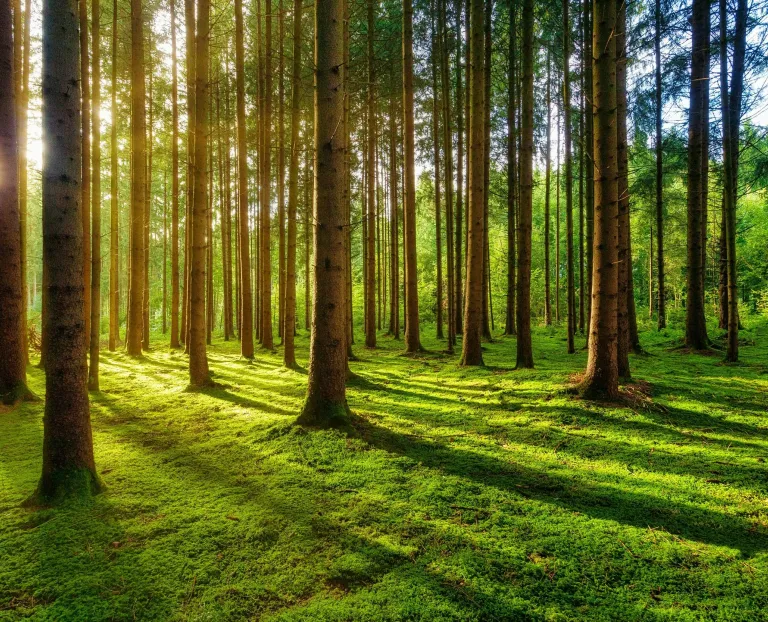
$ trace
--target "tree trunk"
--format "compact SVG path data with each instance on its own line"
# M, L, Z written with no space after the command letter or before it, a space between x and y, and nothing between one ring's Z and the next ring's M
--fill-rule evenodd
M533 77L534 37L533 0L524 0L522 23L523 37L522 48L522 101L520 171L520 194L518 236L517 322L517 368L530 368L534 366L531 337L530 298L531 266L532 206L533 174Z
M92 213L91 272L90 295L91 303L88 385L90 391L99 391L99 365L101 306L101 144L100 121L100 90L101 86L100 55L100 0L92 0L92 57L93 65L92 110L93 125L92 129L93 145L92 160L93 170L92 193Z
M142 0L131 0L131 32L132 38L131 53L131 228L129 310L126 343L128 355L140 356L142 351L144 286L144 226L146 203L146 137L143 17Z
M119 309L120 301L119 266L119 244L118 175L117 126L118 121L117 92L117 0L113 0L112 7L112 62L111 85L111 109L110 152L111 163L110 186L110 248L109 343L108 347L110 352L115 351L119 338Z
M12 30L11 4L9 0L0 0L0 347L4 353L0 360L0 399L4 403L14 403L26 394L26 360L23 335L24 327L22 320L25 295L22 288L19 194L19 152L17 140L17 118L16 91L13 84L14 49L11 32L19 38L19 30Z
M617 51L617 151L618 179L618 239L619 243L617 276L618 280L617 323L618 334L617 353L619 378L630 378L629 351L628 282L631 265L631 258L628 253L630 235L629 228L628 165L627 144L627 96L626 89L627 81L626 60L626 9L623 2L618 8L617 15L616 45Z
M485 340L492 341L491 321L492 311L490 304L490 274L489 225L490 165L491 135L490 113L491 109L491 84L492 40L491 36L493 0L486 0L484 15L484 54L483 63L484 79L483 118L483 175L484 183L483 204L484 208L483 241L482 306L482 335Z
M28 187L27 148L29 91L31 23L32 19L31 0L25 0L23 42L23 49L21 45L21 35L14 37L14 64L21 63L21 70L20 83L17 93L16 105L17 109L18 167L18 187L20 231L20 260L22 303L21 319L22 347L25 361L28 361L28 345L27 341L28 325L28 304L27 300L28 284L27 274L28 270L27 248L28 226ZM15 57L22 53L23 59Z
M244 58L244 31L242 5L242 0L235 0L236 54L236 102L237 128L238 206L237 210L240 275L239 287L240 291L240 314L239 318L241 345L241 355L250 360L254 355L253 332L253 305L251 289L251 269L249 231L248 175L246 134Z
M455 307L456 303L455 292L454 247L454 224L453 207L454 203L453 182L453 145L451 123L451 97L449 63L449 56L445 0L437 0L438 4L440 31L438 35L438 48L440 64L442 101L443 137L443 150L445 162L446 242L447 259L448 339L448 352L452 354L456 341Z
M571 97L570 80L570 25L568 0L563 0L563 88L564 146L566 217L566 248L567 326L567 353L575 353L574 341L576 324L575 306L574 251L573 228L573 192L571 110L570 101Z
M197 0L197 31L195 51L196 62L195 83L195 133L194 176L194 197L192 221L192 247L190 288L191 292L190 305L189 365L190 385L196 387L211 385L206 349L206 323L205 310L206 262L208 217L209 203L207 177L209 122L210 88L209 61L210 0Z
M706 206L704 200L706 192L704 187L706 176L703 171L708 165L708 155L705 151L705 127L708 123L709 112L705 92L709 88L708 81L710 22L710 8L708 0L694 0L693 4L691 45L692 50L688 142L687 232L688 256L685 344L692 349L701 350L709 347L706 324L703 279L702 221Z
M191 282L192 229L194 194L195 119L195 81L196 59L194 54L196 37L195 12L195 0L185 0L185 9L187 89L187 179L185 237L184 286L184 296L182 304L182 320L181 339L185 346L185 353L189 353Z
M293 55L291 97L291 144L289 171L287 215L287 254L285 300L284 347L284 363L287 368L296 368L295 348L296 304L296 217L298 198L299 157L300 153L299 133L301 96L302 0L294 0L293 9Z
M544 223L544 279L545 285L544 312L545 326L552 325L550 284L551 278L550 249L550 222L551 150L551 70L550 53L547 49L546 66L546 93L545 97L546 119L545 166L545 186ZM559 276L559 261L556 265L556 271ZM559 154L559 123L558 125L558 156ZM555 290L559 293L559 287ZM557 246L559 250L559 241Z
M83 258L85 290L84 295L85 345L88 350L90 341L91 305L90 287L91 279L90 195L91 175L90 167L91 163L90 144L91 129L90 108L91 102L89 76L88 23L87 16L87 2L83 0L78 3L79 11L80 75L82 99L81 120L81 130L82 150L81 154L82 170L81 200L83 235Z
M149 53L144 57L149 69L148 86L148 121L147 130L148 136L147 147L145 195L146 194L143 228L144 241L143 248L143 270L144 286L142 308L142 348L147 352L150 348L150 229L152 215L153 197L153 175L154 109L153 105L154 77L152 53L151 27L148 39ZM150 10L149 22L152 18Z
M516 335L515 316L515 306L516 273L515 266L516 244L517 181L517 144L516 113L517 109L516 94L516 86L517 36L516 32L517 18L517 0L511 0L509 11L509 18L510 44L508 54L508 105L507 116L509 132L507 142L507 160L508 164L507 179L507 290L505 335Z
M454 264L454 297L455 301L454 314L455 331L457 335L462 334L463 330L463 275L465 267L462 250L464 237L463 214L464 182L464 131L463 114L464 110L462 88L462 70L461 63L462 53L461 16L462 0L456 0L456 37L457 41L456 58L456 103L457 125L457 176L455 241Z
M347 362L346 357L346 321L344 275L344 240L345 209L343 197L345 143L342 136L337 131L339 120L343 114L344 100L344 82L342 73L339 69L343 62L343 30L344 0L317 0L315 7L315 164L314 233L315 262L314 267L314 295L307 398L298 421L302 424L325 427L343 425L349 413L345 390Z
M43 82L42 133L46 138L46 157L43 164L43 261L47 268L47 294L46 397L44 419L42 476L36 493L40 500L49 503L72 497L87 497L101 490L95 467L86 380L87 376L84 322L84 265L72 257L82 257L83 236L81 196L81 130L77 11L75 1L45 0L43 8ZM9 32L4 26L0 31Z
M179 332L179 236L179 157L178 142L179 136L178 117L178 79L176 37L176 17L175 0L171 0L171 26L172 62L172 133L171 146L172 168L171 175L172 179L171 206L171 324L170 347L176 348L180 347Z
M724 136L725 200L724 213L727 272L728 311L726 362L738 362L738 335L739 327L737 278L736 265L736 215L738 180L739 136L745 65L747 8L746 0L739 0L737 6L733 52L733 63L730 93L722 99ZM725 47L727 39L727 23L721 24L721 46ZM721 62L727 69L727 49L721 49ZM721 0L721 19L724 23L727 18L723 0ZM728 87L726 74L721 78L724 94Z
M659 330L666 328L665 264L664 253L663 167L662 116L661 29L661 0L655 0L654 15L655 26L654 37L655 69L655 116L656 194L655 216L657 253L658 325Z
M438 36L435 21L435 11L434 2L432 2L431 9L432 16L431 31L431 59L432 95L432 125L435 202L435 224L436 258L436 336L439 340L444 338L443 329L443 324L442 241L442 233L441 212L442 196L440 162L440 124L439 120L440 104L438 92L437 65L439 61L438 44Z
M469 151L470 156L469 177L470 198L468 215L469 227L467 257L466 298L464 318L464 334L461 364L468 366L483 365L482 347L481 343L483 316L483 282L485 221L484 206L485 181L484 170L484 148L485 144L484 121L485 76L484 65L485 56L484 51L485 42L484 33L484 0L471 0L469 5L470 15L469 39L471 68L470 79L470 116Z
M396 113L395 97L390 99L389 118L390 148L390 201L391 235L390 239L391 249L390 259L391 265L390 271L391 275L391 290L390 331L395 339L400 339L400 330L399 275L400 271L399 262L399 225L398 202L398 168L396 144L397 140Z
M413 48L413 11L412 0L403 0L403 96L404 118L404 146L405 154L404 173L405 191L404 214L405 219L406 271L407 306L405 334L406 353L414 353L421 350L419 331L418 282L418 275L416 244L415 166L414 159L415 146L414 131Z
M264 43L265 47L264 88L264 104L262 124L263 132L262 141L263 145L261 167L262 176L261 187L262 197L260 202L261 214L261 313L261 328L260 333L262 349L273 350L272 313L271 225L270 207L271 203L271 141L272 105L272 0L266 0L265 9L265 24Z
M586 257L587 261L586 272L587 297L586 322L588 329L591 325L592 284L593 266L594 214L594 177L596 166L594 155L594 120L595 110L593 98L593 49L592 45L593 29L593 21L591 0L584 0L582 26L583 24L583 52L585 67L585 83L586 87L585 104L585 137L584 141L587 162L586 171L585 195L586 203L585 209L586 231Z
M617 115L617 44L615 35L617 24L617 11L616 0L595 0L593 19L593 49L599 52L593 60L593 107L596 123L594 131L595 188L592 295L588 359L585 376L579 388L581 395L589 399L615 399L618 395L617 335L618 251L618 198Z
M284 15L282 0L279 0L278 17L278 149L277 176L278 212L278 315L278 335L281 339L281 344L284 343L285 335L284 323L285 319L286 256L285 221L285 139L284 108L284 67L285 63L284 50Z
M365 344L367 348L375 348L376 342L375 306L376 302L375 281L375 204L376 182L375 155L375 142L376 130L374 85L376 80L374 50L375 25L374 4L373 0L367 0L366 4L367 10L367 62L368 74L366 116L367 120L366 181L366 190L365 273L366 286L365 291Z

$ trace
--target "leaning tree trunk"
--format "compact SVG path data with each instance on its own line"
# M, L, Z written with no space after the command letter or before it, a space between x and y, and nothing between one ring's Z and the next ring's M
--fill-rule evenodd
M285 296L284 353L284 363L287 368L295 368L297 364L295 356L296 298L296 249L297 241L296 220L298 193L299 158L300 154L299 129L301 109L301 86L302 0L294 0L293 13L293 56L291 98L291 144L289 171L287 214L287 254Z
M593 19L593 49L599 53L593 60L593 80L592 89L596 123L594 127L595 189L592 295L588 358L585 376L579 388L581 394L588 399L615 399L618 395L617 332L618 254L618 168L617 145L617 91L616 86L617 44L616 40L617 12L616 0L595 0Z
M704 268L701 231L703 214L706 208L704 201L706 176L703 172L708 165L708 155L704 152L705 138L705 127L708 123L709 112L705 90L709 88L708 79L710 24L710 0L694 0L693 4L691 45L692 50L688 140L687 232L688 254L685 343L690 348L701 350L709 347L706 323L703 278Z
M406 259L405 265L406 277L406 324L405 331L406 353L414 353L420 350L418 292L417 288L418 278L417 274L415 182L414 105L413 72L413 11L412 0L403 0L403 80L404 124L404 149L405 153L404 172L405 195L404 208Z
M140 357L142 350L144 282L144 225L146 205L146 140L143 18L142 0L131 0L131 104L131 199L130 256L130 281L126 346L128 354Z
M196 387L206 386L211 384L206 351L206 327L205 306L207 231L209 202L206 165L208 161L209 111L210 100L209 55L210 0L197 0L197 21L195 91L194 181L191 247L190 304L189 363L190 385Z
M24 326L22 322L24 293L22 287L19 197L19 155L17 142L16 105L12 70L14 54L12 38L12 23L11 6L9 0L0 0L0 347L4 355L0 358L0 400L6 403L14 403L26 394L26 360L23 335Z
M517 341L516 364L518 368L532 368L534 364L532 351L530 303L532 215L533 167L533 80L534 35L533 0L524 0L522 10L523 14L522 21L522 104L521 127L519 218L517 236L518 240L517 323Z
M76 0L45 0L43 7L43 77L42 133L46 138L46 156L43 163L43 261L48 270L46 370L46 396L43 439L43 467L37 495L44 502L59 501L69 497L89 497L100 489L95 467L86 378L87 374L83 300L85 287L83 263L72 259L82 257L83 237L81 195L81 137L78 29Z
M484 164L484 120L485 74L483 70L484 56L484 0L472 0L469 6L470 16L469 40L471 64L470 85L470 122L469 151L470 161L469 170L468 243L467 252L466 297L464 316L464 332L461 365L483 365L482 349L483 293L484 239L484 197L485 187Z
M325 427L343 425L349 413L345 389L347 364L346 355L346 321L344 276L345 210L343 194L345 146L342 133L336 132L344 107L344 79L340 67L343 61L343 34L344 0L315 0L315 118L314 143L315 147L314 236L315 257L314 268L314 295L307 398L299 418L301 424Z

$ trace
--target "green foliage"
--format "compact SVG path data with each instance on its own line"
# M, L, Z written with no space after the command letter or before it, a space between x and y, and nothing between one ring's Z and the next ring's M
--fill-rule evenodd
M120 353L102 353L102 393L91 396L97 468L107 487L91 505L37 510L21 507L39 478L42 404L30 403L0 413L0 619L75 620L758 620L768 605L768 532L767 489L768 324L745 317L744 365L724 366L719 356L697 356L673 349L679 330L641 335L650 355L632 358L633 374L644 383L627 387L633 398L626 407L582 402L562 392L569 374L583 370L586 354L566 355L562 329L535 330L535 370L513 371L514 340L501 339L485 347L486 369L461 369L425 327L423 341L430 352L417 358L401 357L402 345L381 335L377 352L358 350L348 395L356 426L352 434L293 426L305 396L306 372L282 369L280 356L259 352L252 363L237 357L237 343L216 341L209 354L218 387L204 392L186 393L186 357L159 347L138 362ZM43 373L30 366L30 388L43 394ZM298 360L305 369L308 339L298 337Z

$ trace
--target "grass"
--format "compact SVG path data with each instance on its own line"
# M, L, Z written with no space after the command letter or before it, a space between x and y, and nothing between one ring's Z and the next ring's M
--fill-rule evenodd
M424 330L424 356L401 357L402 344L382 336L376 352L358 348L348 395L356 420L356 436L292 426L305 396L306 371L283 370L279 354L259 353L252 363L238 358L236 343L216 341L209 354L218 389L187 393L186 358L159 345L141 360L104 352L100 392L91 398L97 468L108 489L90 505L31 510L21 504L34 491L41 468L42 403L0 412L0 620L540 620L760 620L768 617L768 324L758 322L744 333L756 343L742 349L744 365L723 366L720 356L704 356L673 349L677 331L641 335L649 355L632 358L633 375L651 387L652 402L643 398L623 407L583 402L564 393L569 377L585 368L586 352L566 355L563 329L538 329L534 335L536 370L514 371L514 340L501 338L485 347L485 369L461 369ZM43 396L44 377L30 367L30 388ZM307 338L299 336L299 363L306 367Z

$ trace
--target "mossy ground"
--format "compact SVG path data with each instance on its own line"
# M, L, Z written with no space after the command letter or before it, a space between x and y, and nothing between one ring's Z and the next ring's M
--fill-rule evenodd
M98 471L108 489L90 505L31 510L21 504L36 488L41 466L42 403L28 403L0 413L0 621L23 618L63 620L765 620L768 612L768 324L748 325L742 366L723 366L720 355L704 356L671 349L678 332L642 334L649 356L632 357L634 378L650 384L653 404L640 397L628 406L587 403L563 392L571 377L585 368L586 352L566 355L563 329L538 329L533 336L537 369L514 372L514 340L502 338L485 347L486 369L462 369L424 329L423 342L429 352L414 358L401 356L403 344L381 336L376 352L358 348L348 395L356 427L354 436L292 426L305 398L306 372L283 370L280 354L258 353L254 361L239 360L237 344L216 341L209 354L218 388L188 393L186 357L159 344L140 361L121 354L102 354L101 393L93 395L92 417ZM43 396L43 373L30 367L30 388ZM300 364L306 368L307 338L298 338Z

